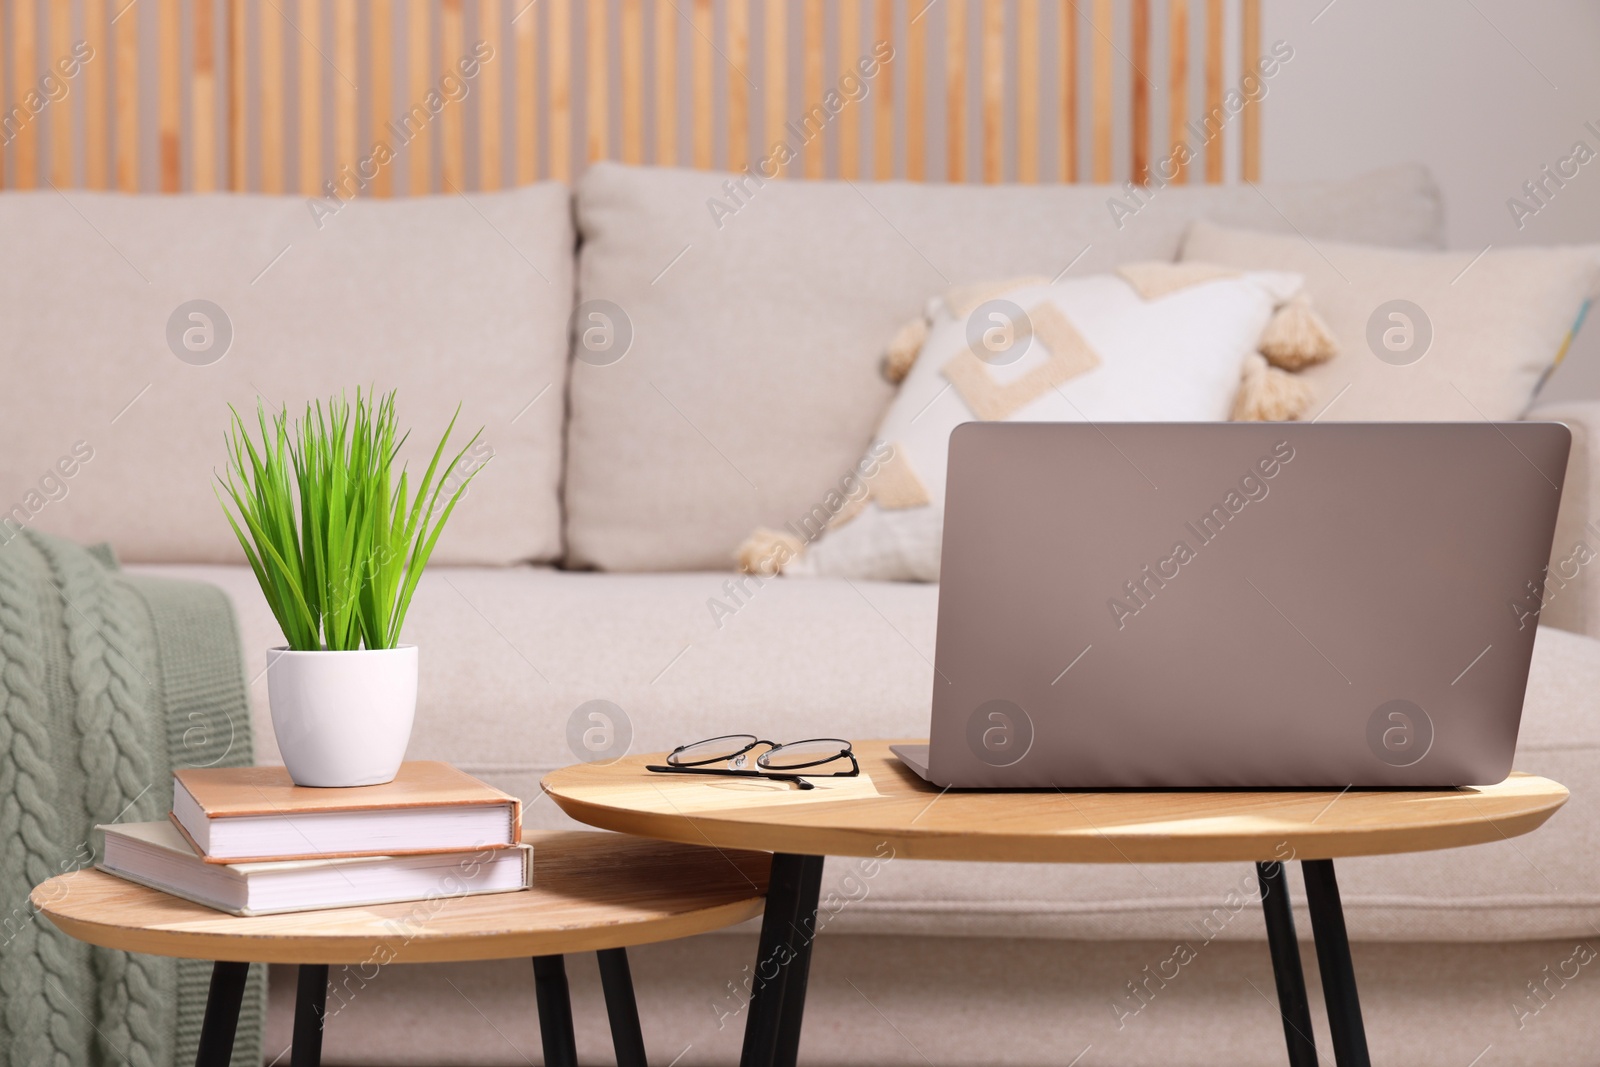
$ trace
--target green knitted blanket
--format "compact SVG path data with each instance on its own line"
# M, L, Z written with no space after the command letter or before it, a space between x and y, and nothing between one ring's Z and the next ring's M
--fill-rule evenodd
M194 1063L211 964L116 952L74 942L34 911L27 898L32 887L52 876L94 863L94 824L164 819L170 805L175 767L250 764L251 738L243 665L232 607L220 590L206 584L123 575L107 549L90 549L25 530L0 546L0 909L0 1067L73 1067L116 1064L157 1067ZM265 988L262 968L252 968L233 1063L259 1065Z

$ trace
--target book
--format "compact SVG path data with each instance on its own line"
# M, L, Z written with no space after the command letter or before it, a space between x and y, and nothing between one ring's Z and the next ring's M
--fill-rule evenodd
M342 788L296 787L283 767L188 768L176 771L171 818L207 863L226 863L396 855L511 847L520 842L521 800L489 786L446 763L429 761L404 762L395 780L382 785Z
M112 875L235 915L248 916L402 902L434 897L451 897L518 891L532 885L532 846L434 854L220 864L204 862L170 821L97 826L104 834L103 858L96 867Z

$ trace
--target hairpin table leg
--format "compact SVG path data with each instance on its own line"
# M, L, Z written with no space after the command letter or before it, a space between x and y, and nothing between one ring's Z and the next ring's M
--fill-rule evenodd
M1256 864L1280 1011L1291 1067L1316 1067L1318 1060L1314 1040L1307 992L1288 891L1288 881L1282 862Z
M597 951L601 979L618 1067L646 1067L647 1061L626 948L618 948Z
M196 1067L230 1067L239 1014L248 972L248 963L218 961L214 965L196 1058Z
M741 1067L794 1067L797 1060L812 943L814 936L824 857L778 854L773 857L767 897L741 1058Z
M1344 918L1332 860L1305 860L1302 865L1337 1067L1371 1067Z
M578 1067L568 982L562 955L532 957L535 976L536 1001L546 1067Z

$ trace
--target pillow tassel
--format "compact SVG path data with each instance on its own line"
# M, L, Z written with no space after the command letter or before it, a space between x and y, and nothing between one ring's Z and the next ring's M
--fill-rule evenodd
M1303 291L1281 306L1266 326L1258 345L1260 352L1276 367L1292 372L1332 358L1338 353L1337 342L1329 328L1312 307L1308 296Z
M761 577L773 577L781 574L786 566L805 552L805 543L793 535L763 527L756 529L738 548L735 555L741 572Z
M1271 366L1261 354L1251 354L1244 364L1239 391L1230 417L1232 421L1294 421L1309 410L1314 398L1313 390L1308 383L1281 369Z
M899 328L885 349L882 368L883 375L890 383L899 384L907 377L919 354L928 335L928 322L923 316L908 321Z

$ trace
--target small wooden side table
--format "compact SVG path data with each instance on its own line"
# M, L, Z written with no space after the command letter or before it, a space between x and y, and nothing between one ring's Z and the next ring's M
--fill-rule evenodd
M1434 791L1045 792L940 790L915 775L890 752L888 740L854 744L865 781L838 778L804 794L780 783L647 772L644 765L663 763L664 755L632 756L611 764L570 766L546 776L542 786L568 814L591 825L660 839L775 852L741 1061L743 1067L795 1067L824 858L833 855L1003 862L1089 863L1255 862L1291 1067L1315 1067L1317 1056L1283 863L1301 861L1336 1062L1341 1067L1367 1067L1370 1062L1333 860L1343 857L1437 850L1502 840L1535 830L1568 799L1563 785L1517 772L1499 785Z
M645 1052L625 948L727 928L762 913L770 861L767 854L694 847L611 834L579 831L527 834L525 840L534 846L534 887L524 892L441 899L435 913L419 918L415 903L251 917L234 917L91 869L54 877L33 890L32 901L60 930L81 941L130 952L215 960L196 1067L226 1067L230 1060L249 962L299 964L291 1067L315 1067L320 1061L328 966L482 960L532 956L545 1064L555 1067L578 1065L563 955L597 952L618 1067L646 1067Z

